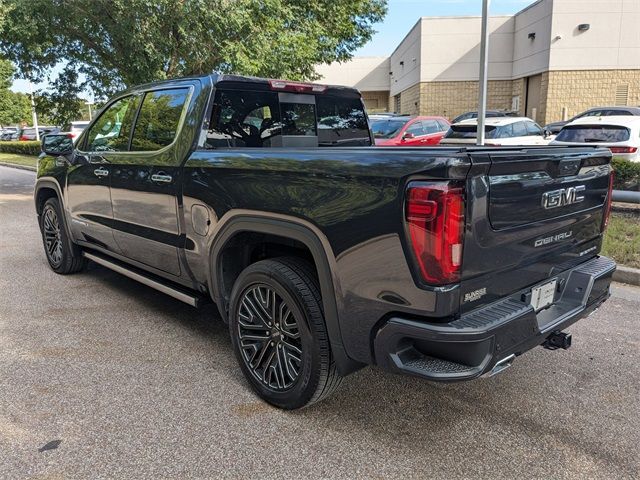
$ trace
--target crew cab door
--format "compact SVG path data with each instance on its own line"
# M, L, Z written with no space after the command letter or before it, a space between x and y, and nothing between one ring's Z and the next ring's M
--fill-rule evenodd
M115 241L112 231L113 223L113 212L111 203L110 186L114 163L118 162L117 158L126 154L133 120L139 101L138 97L131 95L117 99L108 105L80 139L75 152L73 163L69 168L67 173L66 206L71 216L70 229L75 240L83 241L111 252L120 253L120 249Z
M193 88L188 85L176 85L140 92L141 103L133 128L129 152L112 160L111 197L113 212L114 236L123 256L175 276L180 276L179 248L184 245L184 236L181 231L178 215L180 198L182 149L176 148L178 135Z

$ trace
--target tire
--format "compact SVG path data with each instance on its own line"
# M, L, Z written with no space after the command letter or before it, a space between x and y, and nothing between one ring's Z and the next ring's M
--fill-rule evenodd
M63 213L58 199L54 197L47 200L44 205L40 217L40 228L46 257L51 268L55 272L61 274L69 274L81 271L86 265L86 260L82 255L81 249L69 239L65 226Z
M339 385L342 377L338 374L332 355L324 318L319 288L311 267L306 261L293 257L283 257L256 262L241 272L232 289L229 319L229 328L235 354L245 376L256 393L265 401L280 408L290 410L308 406L329 396Z

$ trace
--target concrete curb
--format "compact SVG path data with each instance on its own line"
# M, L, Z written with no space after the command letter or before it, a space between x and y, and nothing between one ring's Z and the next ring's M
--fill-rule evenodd
M616 270L613 275L613 281L638 286L640 286L640 269L628 267L622 265L618 265Z
M10 163L0 162L0 166L9 167L25 170L36 172L37 171L36 167L14 164Z

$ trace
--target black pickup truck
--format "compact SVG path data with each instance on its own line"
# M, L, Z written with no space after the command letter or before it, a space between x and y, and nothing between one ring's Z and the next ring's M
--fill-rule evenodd
M369 364L431 380L456 381L494 374L510 365L515 357L534 347L567 348L572 338L563 329L596 310L608 297L614 261L598 255L610 208L612 177L609 150L592 147L375 148L359 91L350 88L214 74L133 87L110 100L74 144L65 134L44 137L34 200L48 262L55 273L68 274L81 270L89 259L194 306L213 300L229 328L233 347L248 382L264 400L290 410L310 404L330 395L345 375Z

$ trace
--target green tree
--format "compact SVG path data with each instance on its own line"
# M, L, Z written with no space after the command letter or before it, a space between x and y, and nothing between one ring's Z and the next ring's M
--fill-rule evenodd
M14 68L10 62L0 58L0 125L7 125L16 124L30 120L31 116L30 100L27 96L21 93L13 92L9 89L12 84L14 73Z
M66 62L67 70L79 73L86 84L100 97L127 86L170 77L207 73L214 70L241 74L302 80L316 78L315 64L349 60L354 50L368 41L374 32L372 24L381 21L386 11L386 0L32 0L0 0L5 19L0 25L0 52L16 64L25 75L43 79L57 63Z
M39 91L36 100L36 104L38 113L47 119L47 123L62 126L68 125L70 121L81 119L86 108L82 99L77 96L82 92L82 87L78 80L78 75L76 71L67 67L50 86L49 90L43 91Z

